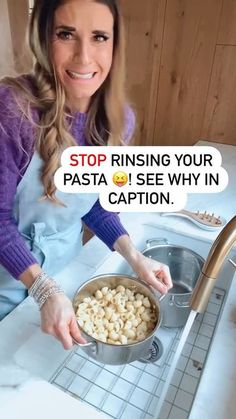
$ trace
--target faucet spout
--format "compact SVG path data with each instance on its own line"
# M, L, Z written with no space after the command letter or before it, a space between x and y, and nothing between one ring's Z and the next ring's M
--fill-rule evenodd
M207 258L204 264L196 286L193 291L193 293L190 302L190 307L194 310L200 313L204 312L209 300L210 296L223 263L227 255L230 251L233 246L236 242L236 216L234 216L226 225L216 239L211 248Z

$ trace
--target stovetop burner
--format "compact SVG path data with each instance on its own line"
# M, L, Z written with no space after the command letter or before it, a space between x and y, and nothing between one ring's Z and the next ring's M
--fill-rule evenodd
M163 346L161 341L155 336L153 340L152 344L148 351L148 352L143 358L139 359L140 362L147 363L153 363L160 359L163 353Z

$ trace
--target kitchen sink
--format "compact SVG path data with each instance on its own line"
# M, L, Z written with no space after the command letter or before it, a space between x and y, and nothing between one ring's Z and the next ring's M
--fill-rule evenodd
M139 231L135 232L135 228L132 228L131 225L127 228L133 241L138 249L142 251L146 248L146 241L153 238L162 239L160 238L166 239L168 243L186 247L196 252L205 259L207 256L211 247L211 243L206 242L202 240L192 238L185 235L165 230L156 225L144 223L139 227ZM116 272L124 274L133 274L131 269L127 262L117 253L114 253L95 271L94 276L99 274ZM227 292L229 290L235 271L232 265L227 261L231 257L233 260L233 256L229 255L223 265L220 274L217 280L217 286L223 289Z
M160 395L180 339L182 328L170 328L162 327L157 330L155 344L150 353L150 357L145 361L137 361L127 365L114 366L99 363L88 357L79 347L74 350L57 370L51 379L52 383L69 394L93 406L107 415L117 419L146 419L154 417ZM185 419L189 417L194 399L214 337L234 274L234 267L226 260L223 265L218 279L205 312L197 315L194 322L180 357L159 417L161 419ZM187 236L163 229L152 223L142 223L138 228L130 223L128 230L133 241L140 250L144 250L146 246L146 240L154 238L166 238L169 243L186 247L194 251L203 257L207 257L211 244L199 239L194 239ZM98 264L93 276L108 273L134 274L131 269L121 256L116 253L112 253ZM235 258L235 252L232 251L230 257Z

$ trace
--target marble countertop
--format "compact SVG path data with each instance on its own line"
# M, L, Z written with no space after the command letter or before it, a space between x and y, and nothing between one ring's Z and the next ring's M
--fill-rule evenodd
M66 358L68 354L55 339L42 333L40 329L40 321L38 309L29 297L0 323L0 416L6 419L12 418L12 403L13 399L16 408L22 397L27 397L27 392L32 385L37 394L46 391L43 385L42 379L47 388L53 387L47 382ZM201 380L189 419L211 419L215 417L219 419L235 419L236 403L234 393L236 381L236 365L235 361L236 343L236 282L234 279L228 297ZM187 208L191 210L204 209L217 215L222 215L228 221L236 214L236 171L235 167L236 155L236 147L204 142L199 142L198 145L213 145L221 151L223 159L223 165L229 173L229 184L223 192L216 194L189 194ZM79 256L72 261L68 267L58 274L56 278L63 286L68 296L71 298L81 283L90 278L100 264L110 256L110 250L96 238L93 238L81 251ZM212 243L219 232L201 230L186 220L174 217L162 217L161 215L152 213L149 217L149 221L153 220L164 229L177 232ZM82 404L66 395L60 398L57 393L62 393L58 388L53 388L52 399L56 398L54 414L60 417L60 412L63 406L67 406L69 399L73 405L74 412L80 413L80 418L91 416L95 417L95 411L90 407L83 409ZM128 225L134 214L121 214L122 222ZM147 214L135 214L137 223L147 219ZM24 415L24 419L31 417L29 408ZM101 413L98 417L108 417Z

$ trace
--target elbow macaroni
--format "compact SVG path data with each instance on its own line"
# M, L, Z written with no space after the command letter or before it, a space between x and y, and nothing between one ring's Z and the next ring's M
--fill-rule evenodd
M145 339L148 334L155 328L157 320L156 312L151 306L149 298L139 293L136 294L131 290L119 284L115 289L111 289L104 287L96 291L94 295L87 297L79 304L76 312L76 316L79 326L89 335L103 342L117 345L133 343Z

